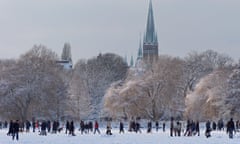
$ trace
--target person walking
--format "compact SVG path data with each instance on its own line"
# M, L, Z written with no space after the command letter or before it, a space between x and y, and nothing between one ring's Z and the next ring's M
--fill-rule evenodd
M152 127L152 122L150 120L147 125L147 133L151 133Z
M96 131L100 134L99 125L97 121L95 121L94 129L94 133L95 135Z
M67 120L65 128L67 128L65 130L65 134L67 134L69 130L70 124L68 120Z
M120 121L120 125L119 128L120 132L118 133L124 133L124 125L122 121Z
M157 121L155 122L156 132L158 132L159 126L159 122Z
M232 117L229 122L228 120L227 127L227 133L229 134L229 138L232 139L233 137L233 131L235 131L235 127Z
M180 138L181 134L181 123L178 121L177 121L175 129L175 136L179 136Z
M13 135L13 130L14 122L11 120L10 119L9 130L7 134L9 136Z
M47 122L47 130L49 134L51 130L51 121L49 119Z
M174 121L172 116L170 123L170 136L172 137L173 136L174 128Z
M41 129L39 136L40 135L46 136L47 135L46 128L47 130L47 125L46 121L42 121L41 126L40 125Z
M199 137L200 135L200 130L199 125L199 121L197 121L196 124L196 133Z
M74 128L74 123L75 122L71 121L69 127L69 134L73 136L76 136L74 132L75 126Z
M112 135L111 128L112 130L111 123L110 121L109 121L107 122L106 133L108 135Z
M163 132L165 132L165 127L166 125L164 121L162 127L163 125Z
M207 138L211 137L211 124L209 120L206 122L206 130L205 135Z
M36 124L37 123L33 120L32 122L33 132L35 132Z
M19 138L19 122L17 119L16 122L13 123L13 131L12 138L14 141L15 136L17 141Z
M27 120L26 121L26 132L29 132L30 130L31 123Z

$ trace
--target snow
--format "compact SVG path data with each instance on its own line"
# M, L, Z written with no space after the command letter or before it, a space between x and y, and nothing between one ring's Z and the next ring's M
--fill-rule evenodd
M218 131L212 132L212 137L207 139L204 135L204 129L202 129L200 136L186 137L187 136L175 137L169 137L169 129L166 130L166 132L162 132L162 130L157 131L156 133L155 128L151 134L146 133L146 129L142 129L142 133L125 132L125 134L120 134L117 128L112 129L113 135L109 136L105 135L105 129L100 129L102 134L85 134L81 135L79 131L75 131L76 136L71 136L67 135L63 132L56 134L52 134L50 133L46 136L38 136L39 132L31 133L33 132L27 133L24 132L19 134L19 141L13 140L11 136L6 136L7 130L0 130L0 144L77 144L81 143L88 144L97 144L95 143L104 144L161 144L159 143L168 144L225 144L229 143L234 144L239 144L240 138L240 133L235 134L233 139L229 139L225 131Z

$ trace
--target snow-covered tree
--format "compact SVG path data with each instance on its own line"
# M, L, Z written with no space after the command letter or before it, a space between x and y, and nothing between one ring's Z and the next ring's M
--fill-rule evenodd
M173 115L179 114L179 110L183 109L184 103L183 96L178 94L178 89L177 85L181 77L182 73L182 69L183 61L177 58L173 58L168 56L160 56L158 60L152 65L150 69L146 70L143 75L134 74L139 70L130 70L128 77L123 84L122 82L115 84L108 90L105 96L105 106L106 110L111 114L116 114L116 109L120 110L124 116L126 115L129 117L143 117L151 119L156 120L162 117L169 117Z
M185 63L184 72L183 76L184 78L182 82L182 87L185 97L188 93L189 92L194 91L195 86L202 77L208 74L209 74L216 69L221 68L227 67L233 64L233 59L226 55L217 53L217 52L211 50L207 50L207 51L201 53L193 52L188 55L185 59Z
M23 121L30 118L34 116L38 117L40 116L52 118L55 114L58 118L60 116L60 112L58 111L63 105L59 103L63 102L66 95L66 87L63 85L65 84L61 79L60 75L61 71L59 66L56 64L57 56L54 52L41 45L38 46L35 46L29 51L18 59L15 65L7 69L2 73L2 77L1 81L3 85L0 85L5 87L4 91L4 95L1 95L1 106L4 110L3 113L9 118L17 118L23 120Z
M232 72L229 77L228 82L227 93L227 97L224 105L225 105L227 111L224 113L229 117L239 117L240 115L240 83L240 69L239 64Z
M75 67L75 73L79 75L80 79L84 82L84 88L85 86L87 92L83 92L90 96L90 104L92 109L91 112L91 118L99 118L101 111L103 107L103 103L102 100L106 90L113 82L120 80L125 78L128 67L126 63L124 62L123 58L117 55L109 53L105 54L100 54L96 57L88 60L84 63L78 64Z
M72 108L72 115L75 115L76 117L79 121L82 119L86 119L90 116L91 110L91 97L90 97L88 88L87 79L86 62L83 60L79 60L76 64L73 73L72 78L70 82L70 87L69 91L70 95L70 102L72 105L71 110Z
M186 117L191 119L200 120L215 120L221 118L225 118L227 112L228 114L228 110L225 105L226 100L228 83L227 80L231 70L230 68L220 68L222 69L213 70L215 71L203 77L196 86L195 90L191 93L187 95L186 100Z

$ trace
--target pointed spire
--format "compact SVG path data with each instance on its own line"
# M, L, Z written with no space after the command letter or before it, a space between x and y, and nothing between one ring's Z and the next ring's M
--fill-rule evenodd
M137 60L142 59L143 56L142 47L141 35L140 33L140 38L139 47Z
M152 4L152 0L150 0L149 4L148 15L147 21L146 32L144 40L144 43L148 43L152 44L153 43L157 43L156 33L155 31L154 20L153 11Z
M131 67L135 66L134 65L133 55L132 57L131 55L130 66Z
M124 60L124 61L128 66L127 55L125 55Z

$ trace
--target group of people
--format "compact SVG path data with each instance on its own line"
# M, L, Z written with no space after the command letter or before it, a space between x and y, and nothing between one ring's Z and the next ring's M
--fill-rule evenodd
M9 124L9 130L7 134L7 135L12 136L13 141L16 138L17 141L19 138L18 133L24 130L24 126L21 125L25 125L26 131L26 132L30 132L30 127L32 127L34 133L36 128L37 130L38 128L39 135L47 135L47 132L50 132L52 128L52 133L54 133L61 132L64 128L64 123L61 127L59 122L58 121L54 121L53 120L52 125L50 121L41 121L41 123L38 121L33 121L32 124L28 121L25 122L25 124L20 123L18 120L14 121L11 120ZM182 125L185 123L179 121L175 121L171 117L170 124L170 136L181 136L181 132L185 136L196 136L194 135L200 136L200 128L199 123L200 122L196 121L187 120L186 125ZM226 130L229 135L229 138L233 138L233 135L236 130L240 128L240 122L236 120L236 125L234 122L232 118L226 123L228 124L224 125L223 121L221 118L217 123L213 122L207 121L205 125L206 131L205 130L205 135L207 138L211 137L211 132L215 130L224 130L224 127L226 127ZM87 122L81 121L79 131L81 131L81 134L92 132L93 132L93 134L99 133L100 135L99 124L97 120L93 123L91 121ZM129 128L128 131L131 132L141 133L142 131L141 130L140 121L136 121L132 120L129 124ZM75 136L75 131L74 133L75 128L74 123L73 121L66 121L65 126L65 133L69 135ZM106 128L106 134L108 135L112 135L111 126L111 121L107 121ZM120 120L119 127L119 133L124 133L124 123ZM152 123L150 120L147 124L147 133L151 133L152 131ZM159 123L157 120L155 123L156 132L160 128ZM165 132L165 122L163 122L162 125L163 132Z
M211 132L217 130L222 131L220 130L224 130L224 128L226 125L226 130L229 135L229 138L233 138L233 134L235 131L235 134L238 128L239 130L240 126L240 122L238 121L236 121L236 125L234 122L232 117L227 123L228 124L224 125L224 123L222 119L221 119L216 123L217 122L213 122L207 121L205 124L205 135L207 138L211 137ZM187 120L187 121L184 134L182 135L187 136L196 136L194 135L200 136L200 130L199 121L194 122L194 121ZM174 122L173 118L171 118L170 125L170 136L174 136L173 135L177 136L181 136L181 131L183 131L181 122L178 121Z
M19 138L19 121L18 120L14 121L11 120L9 126L9 130L7 134L8 136L12 136L13 141L16 137L16 140L20 139Z
M67 134L68 133L70 135L75 136L74 129L75 131L74 122L73 121L69 122L68 120L66 123L66 129L65 133Z
M206 124L206 129L205 134L207 138L211 137L211 131L213 130L217 130L215 129L222 131L220 130L224 130L224 124L222 119L220 119L217 124L214 121L212 124L212 128L211 125L210 121L207 121ZM233 137L233 133L235 132L236 134L236 132L239 128L240 124L239 121L236 121L236 126L235 128L235 124L232 117L228 122L227 121L226 128L228 130L226 130L228 134L230 139L234 138Z
M131 122L130 120L129 126L129 130L127 131L132 132L134 132L139 133L137 132L141 133L141 128L140 130L141 127L139 121L136 121L132 120Z

